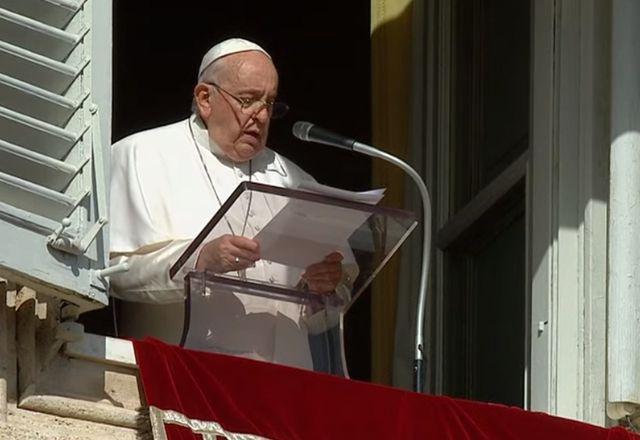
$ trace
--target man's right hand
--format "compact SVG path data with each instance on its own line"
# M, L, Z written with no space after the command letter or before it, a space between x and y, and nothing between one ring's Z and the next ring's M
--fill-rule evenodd
M235 236L227 234L213 240L204 245L199 254L196 264L196 271L203 271L207 270L217 273L223 273L231 271L241 270L251 266L260 259L259 242L242 236Z

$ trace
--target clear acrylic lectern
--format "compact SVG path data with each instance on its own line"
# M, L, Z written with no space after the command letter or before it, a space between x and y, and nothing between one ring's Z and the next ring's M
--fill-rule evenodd
M244 181L236 189L170 270L173 278L184 265L194 261L194 257L207 242L226 234L241 235L259 241L261 259L253 266L243 270L221 274L190 271L185 280L186 297L184 327L181 344L187 348L224 353L346 376L342 338L342 324L344 315L417 225L414 213L367 204L300 190L288 189ZM306 284L301 276L310 265L322 261L324 257L336 250L342 254L343 276L335 291L329 294L317 294Z

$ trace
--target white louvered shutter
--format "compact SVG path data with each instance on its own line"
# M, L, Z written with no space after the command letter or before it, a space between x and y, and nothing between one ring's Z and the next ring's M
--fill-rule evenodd
M68 300L87 310L107 303L107 286L101 272L108 260L107 207L107 169L109 138L108 133L110 113L110 77L111 1L101 0L0 0L0 276ZM101 136L100 127L108 134Z

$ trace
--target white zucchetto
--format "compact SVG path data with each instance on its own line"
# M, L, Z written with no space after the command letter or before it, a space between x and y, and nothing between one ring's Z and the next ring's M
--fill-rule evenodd
M263 53L270 58L272 57L261 47L255 43L241 38L232 38L223 41L215 45L204 55L198 71L198 79L199 81L205 69L218 59L231 54L249 51L258 51Z

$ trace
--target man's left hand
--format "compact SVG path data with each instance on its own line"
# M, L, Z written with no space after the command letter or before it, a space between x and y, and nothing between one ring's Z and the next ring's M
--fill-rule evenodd
M329 294L333 292L342 278L343 271L341 262L344 257L338 252L333 252L326 256L322 262L317 263L310 265L302 275L302 277L306 282L309 289L315 292L323 294Z

